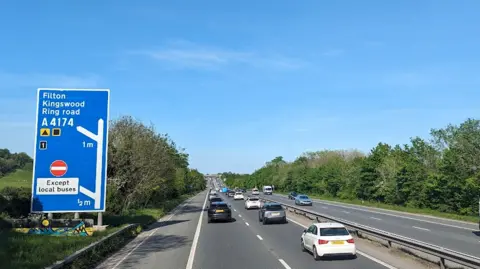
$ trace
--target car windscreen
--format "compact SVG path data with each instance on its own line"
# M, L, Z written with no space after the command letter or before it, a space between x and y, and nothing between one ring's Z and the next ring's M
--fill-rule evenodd
M304 195L300 195L299 197L298 195L299 199L308 199L308 197Z
M213 198L212 199L211 197L210 202L220 202L223 200L221 198L215 197Z
M266 187L265 190L271 190L271 188L270 187Z
M249 201L259 201L259 198L249 198Z
M280 205L268 205L267 207L266 205L266 210L269 211L279 211L283 210L283 207Z
M241 192L238 192L234 194L238 195L243 195L243 193Z
M344 236L349 235L348 230L342 227L336 227L334 228L321 228L320 231L320 236Z

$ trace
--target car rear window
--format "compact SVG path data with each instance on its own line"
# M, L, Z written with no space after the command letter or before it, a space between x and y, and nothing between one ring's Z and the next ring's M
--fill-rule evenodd
M272 211L276 211L283 210L283 207L280 205L268 205L266 208L267 210Z
M224 208L222 209L228 208L228 205L226 204L215 204L213 205L212 206L212 207L217 208Z
M250 201L257 201L260 199L258 198L249 198Z
M349 235L349 233L346 228L341 227L337 227L335 228L321 228L320 231L320 236L344 236Z
M302 199L308 199L308 197L304 195L300 195L299 198Z
M223 200L221 198L213 197L215 198L211 198L210 201L213 202L220 202Z

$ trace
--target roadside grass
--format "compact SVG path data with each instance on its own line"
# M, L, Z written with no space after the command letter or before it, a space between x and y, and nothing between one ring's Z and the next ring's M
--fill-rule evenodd
M313 195L307 194L310 198L329 201L335 202L339 202L348 204L357 205L375 208L391 210L422 215L425 215L442 218L454 220L466 221L467 222L478 223L479 219L479 216L462 215L450 213L440 212L435 210L419 208L407 207L382 203L367 201L363 201L356 199L345 199L335 198L327 196ZM286 192L278 192L282 194L287 195L289 194Z
M61 260L77 251L102 238L120 229L126 224L135 223L145 227L155 222L178 205L193 195L189 195L185 194L177 198L165 202L157 208L149 208L132 211L123 215L116 215L104 214L104 224L109 226L106 231L99 232L95 232L93 236L89 237L72 236L68 237L59 236L35 235L30 235L8 231L0 231L0 269L34 269L43 268L52 264L57 261ZM129 241L122 240L113 250L111 246L106 246L107 249L101 251L106 253L110 253L120 248ZM95 214L82 214L81 218L96 218ZM91 264L93 262L85 263L88 261L80 261L79 263Z
M32 171L24 170L18 170L1 178L0 179L0 190L8 186L13 187L22 187L31 188L32 178Z

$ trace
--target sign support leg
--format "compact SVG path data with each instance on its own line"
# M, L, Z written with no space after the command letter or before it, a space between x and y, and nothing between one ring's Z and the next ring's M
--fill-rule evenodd
M53 219L53 213L48 213L47 216L48 219Z
M97 218L97 225L99 226L103 226L103 213L101 212L99 212Z
M74 219L80 219L80 215L79 212L75 212L74 215Z

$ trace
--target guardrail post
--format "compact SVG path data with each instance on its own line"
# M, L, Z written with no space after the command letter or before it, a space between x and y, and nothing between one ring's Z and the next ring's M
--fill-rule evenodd
M444 258L440 258L440 268L442 269L446 269L445 260Z
M48 213L47 216L48 219L53 219L53 213Z
M388 247L391 248L392 248L392 241L388 240L387 239Z

